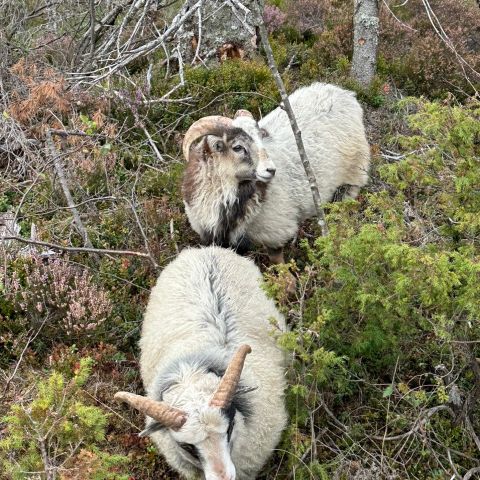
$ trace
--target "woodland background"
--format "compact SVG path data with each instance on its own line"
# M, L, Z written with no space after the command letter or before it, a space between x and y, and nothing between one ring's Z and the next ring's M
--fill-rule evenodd
M196 2L137 0L0 0L0 237L21 237L0 242L0 479L176 479L149 440L136 437L143 424L142 416L112 401L116 390L141 391L137 343L145 302L159 272L184 247L198 242L183 213L180 188L183 165L180 146L183 134L193 121L208 114L232 115L238 108L247 108L258 117L277 107L280 98L261 49L239 47L233 40L222 49L212 48L206 22L201 43L200 32L178 21ZM370 183L357 200L326 205L329 235L321 238L315 220L305 225L285 253L298 280L295 296L285 294L286 268L271 268L262 249L250 254L265 270L266 290L276 298L292 329L280 342L292 354L287 395L290 422L277 451L262 473L261 479L480 479L480 98L480 8L476 0L384 0L380 4L379 46L376 76L368 86L360 86L351 76L354 0L268 0L263 11L277 65L289 92L315 81L331 82L356 91L364 109L373 162ZM226 18L246 19L253 2L210 2L224 18L216 22L221 36L233 31Z

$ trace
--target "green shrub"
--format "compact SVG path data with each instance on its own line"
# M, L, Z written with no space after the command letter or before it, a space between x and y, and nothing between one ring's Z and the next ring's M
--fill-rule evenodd
M389 443L382 447L382 436L401 435L413 427L418 418L425 418L425 431L409 437L414 449L420 449L423 463L405 464L405 472L388 456L386 471L374 473L375 463L365 459L363 464L371 476L384 478L395 473L400 479L412 474L427 480L429 472L452 468L439 454L449 448L475 457L475 439L456 424L451 402L456 397L466 399L475 397L479 379L474 365L480 353L477 341L480 336L480 252L479 143L479 103L462 106L408 99L399 104L400 111L411 112L407 117L409 131L392 142L406 153L401 161L381 165L378 169L386 189L362 195L358 200L333 204L328 207L329 237L318 237L313 243L303 242L306 258L305 266L295 270L298 277L297 298L291 299L284 294L282 279L286 269L280 269L280 277L269 273L267 290L279 300L292 323L292 330L281 338L281 345L294 354L287 397L292 422L283 447L294 455L289 461L290 467L298 468L298 458L312 450L312 432L326 432L335 441L316 440L317 460L326 474L352 470L349 463L361 455L366 441L370 452L394 455L390 448L399 444ZM474 406L465 399L464 410L477 429L480 421ZM463 473L475 464L459 455L454 455L452 461ZM311 478L313 464L298 471L307 478ZM428 442L430 435L437 439L434 445Z
M62 479L82 478L82 474L77 472L80 465L79 456L92 459L85 468L83 479L111 479L124 480L129 477L121 473L119 469L127 461L126 457L100 451L97 445L105 440L105 431L109 418L99 407L91 406L84 402L82 389L90 374L92 363L91 358L82 358L70 379L57 372L51 373L48 377L34 382L34 389L29 394L30 400L12 405L9 412L2 420L6 427L6 433L0 441L0 460L3 473L10 479L24 479L26 472L38 472L43 478L54 479L59 473ZM72 472L70 477L69 471L71 467Z
M233 115L237 109L243 108L252 111L255 115L272 110L277 104L279 99L273 78L270 73L268 66L262 61L257 59L247 60L239 60L235 59L226 61L212 68L199 67L185 69L185 79L186 85L175 93L175 97L180 98L191 96L197 101L194 118L187 113L178 128L182 130L186 129L193 121L202 116L213 114ZM174 104L166 109L162 107L152 110L150 118L154 120L161 119L163 124L168 124L177 120L179 115L185 111L184 106ZM153 94L160 96L172 87L159 79L153 82L154 87Z

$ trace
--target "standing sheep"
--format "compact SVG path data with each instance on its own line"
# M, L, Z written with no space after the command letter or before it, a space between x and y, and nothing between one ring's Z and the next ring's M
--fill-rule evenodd
M150 435L170 465L189 480L203 473L205 480L253 480L275 448L286 422L286 414L283 395L285 384L285 355L276 346L271 330L285 331L285 321L272 302L260 288L261 274L252 261L220 247L208 248L183 250L176 260L165 268L152 291L145 314L140 342L141 351L140 368L147 396L143 397L125 392L116 393L116 398L125 401L147 415L146 429L140 435Z
M183 185L183 196L187 214L192 226L204 243L236 246L245 239L267 247L271 258L276 263L283 263L283 246L296 235L300 223L316 213L309 184L301 163L287 114L279 107L257 122L249 112L240 109L233 120L225 117L204 117L191 126L184 139L183 152L187 162ZM315 83L294 92L289 98L300 129L307 154L316 177L322 202L330 201L339 186L348 185L346 197L355 198L368 180L370 153L363 123L363 111L354 93L329 84Z

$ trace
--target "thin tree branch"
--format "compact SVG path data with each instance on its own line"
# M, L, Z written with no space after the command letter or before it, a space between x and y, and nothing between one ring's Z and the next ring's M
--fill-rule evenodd
M301 161L308 179L319 224L323 237L329 234L324 211L321 205L321 198L315 176L305 150L300 130L297 122L282 80L277 67L273 56L273 52L268 39L268 34L262 17L259 3L257 1L257 20L261 41L266 54L269 67L273 75L282 100L284 109L287 113L296 142Z
M93 246L89 238L88 233L81 219L78 211L75 206L75 203L70 192L62 164L52 138L50 130L48 130L46 134L47 152L49 151L61 186L68 205L71 211L78 230L82 237L85 247L92 248Z
M141 257L150 260L150 256L146 253L127 250L101 249L90 247L69 247L47 242L32 240L17 236L6 236L1 239L0 243L4 241L12 240L27 244L40 246L62 251L69 252L86 253L103 254L120 255Z
M410 436L418 431L424 424L426 420L427 420L435 414L440 411L446 411L453 417L455 416L453 410L449 406L445 405L439 405L431 408L419 416L415 422L413 426L409 431L402 434L397 435L388 437L386 436L370 436L369 438L380 441L394 441L401 440Z
M102 134L95 133L89 134L88 133L78 130L66 130L54 129L50 129L50 133L54 135L63 136L61 137L74 136L90 137L97 138L112 138Z
M153 266L157 269L160 268L156 261L150 249L147 237L142 225L140 219L136 210L136 204L135 195L132 190L132 198L129 202L132 211L139 229L141 234L144 241L145 248L148 253L148 255Z
M12 380L15 376L18 369L21 363L25 353L30 344L34 341L41 331L46 322L48 317L45 317L43 321L39 327L34 335L29 337L22 351L16 364L13 372L6 381L2 395L2 399L4 397L9 388L10 384Z
M90 63L93 64L95 51L96 32L95 31L95 0L90 0L89 4L90 8Z

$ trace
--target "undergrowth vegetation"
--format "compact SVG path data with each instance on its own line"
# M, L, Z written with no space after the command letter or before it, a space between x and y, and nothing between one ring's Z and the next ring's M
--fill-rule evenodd
M407 2L393 9L397 20L383 7L378 75L370 88L362 89L350 79L352 2L328 0L269 1L265 13L275 57L288 91L315 81L333 82L354 90L365 108L373 161L370 183L357 200L326 205L330 236L322 238L313 222L303 225L298 239L287 248L288 267L267 267L262 249L250 254L265 272L265 288L285 313L291 329L279 342L291 355L286 396L291 419L281 443L260 478L269 479L436 479L469 478L479 469L480 393L480 109L477 76L465 77L460 59L479 71L478 7L474 1L439 0L430 2L456 49L457 56L437 37L419 0ZM198 118L213 114L230 115L244 107L260 118L280 102L275 83L261 54L206 65L185 65L182 84L177 71L160 53L91 88L72 87L65 72L76 52L69 51L71 16L61 24L61 48L49 47L50 35L39 17L22 24L23 36L9 32L8 55L1 78L0 153L0 219L15 217L20 236L48 244L25 245L11 240L0 244L0 479L176 479L147 439L137 438L143 422L141 415L113 404L113 394L119 390L143 392L137 363L139 330L146 300L159 272L182 248L198 244L184 214L180 191L183 166L180 150L183 132ZM104 253L82 253L85 236L72 222L72 209L66 202L57 159L64 165L64 175L90 244ZM298 279L295 295L287 294L288 270ZM48 144L46 132L65 129L70 135L55 134ZM157 101L173 90L168 102ZM49 242L68 250L50 249Z
M467 106L449 105L408 98L395 105L401 111L415 111L406 117L412 134L395 136L389 140L405 152L397 162L377 165L378 182L383 182L381 191L365 193L360 200L331 205L328 217L331 234L311 242L303 241L304 256L302 268L297 268L300 286L295 299L288 299L272 273L268 289L284 307L285 312L292 320L292 331L283 337L283 345L294 354L289 395L293 407L295 428L303 432L316 427L320 433L313 448L311 436L290 436L286 449L313 459L314 448L318 471L327 476L343 469L359 469L370 463L368 478L443 478L453 465L462 473L477 466L478 446L474 431L480 427L476 403L479 392L479 375L477 342L480 334L480 262L478 213L480 208L479 173L480 104L476 102ZM300 469L298 478L310 478L311 465ZM366 448L372 457L371 463L362 458Z

